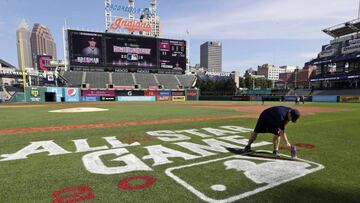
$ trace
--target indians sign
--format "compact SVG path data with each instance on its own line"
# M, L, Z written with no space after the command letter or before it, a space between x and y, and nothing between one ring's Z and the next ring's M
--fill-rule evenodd
M113 30L124 29L128 31L129 32L140 31L147 32L151 32L152 29L150 24L145 22L141 22L133 20L129 20L122 18L117 18L111 25L111 29Z

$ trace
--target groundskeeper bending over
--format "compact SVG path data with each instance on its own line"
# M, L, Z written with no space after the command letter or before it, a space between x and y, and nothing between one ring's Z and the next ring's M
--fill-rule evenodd
M251 144L256 140L258 133L270 133L274 134L273 141L274 148L273 155L279 157L278 153L280 142L280 137L283 139L288 149L291 149L291 154L292 158L296 158L297 154L295 146L290 144L288 140L287 136L285 132L285 127L290 120L295 123L300 116L300 112L298 110L283 106L275 106L264 110L260 115L257 122L255 129L252 133L247 145L244 149L245 153L251 151Z

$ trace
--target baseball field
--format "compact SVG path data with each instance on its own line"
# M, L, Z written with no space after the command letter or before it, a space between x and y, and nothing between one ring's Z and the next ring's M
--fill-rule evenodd
M0 203L35 202L173 202L179 203L198 202L360 202L360 197L360 135L360 104L322 103L311 103L301 104L268 102L264 104L253 102L198 102L104 103L28 104L16 104L0 105ZM288 124L286 131L291 144L296 144L298 149L298 159L293 160L289 158L290 152L284 148L280 151L282 157L276 160L271 156L272 146L272 134L260 134L252 148L258 152L250 156L230 154L225 148L243 148L262 110L274 105L283 105L297 108L303 116L297 122Z

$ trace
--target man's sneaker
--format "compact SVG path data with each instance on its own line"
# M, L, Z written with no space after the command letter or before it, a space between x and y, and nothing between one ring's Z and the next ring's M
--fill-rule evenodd
M291 158L293 159L297 158L297 149L295 145L291 145Z
M280 158L279 152L276 150L273 151L273 156L276 158Z
M243 151L245 153L251 152L252 150L251 151L251 146L247 146L249 145L245 146L245 147Z

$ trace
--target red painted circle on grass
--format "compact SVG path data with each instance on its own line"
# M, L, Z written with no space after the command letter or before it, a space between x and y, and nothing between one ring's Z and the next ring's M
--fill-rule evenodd
M121 180L118 182L118 186L120 189L127 190L137 190L147 188L154 184L156 181L157 180L152 177L148 176L132 176L134 177L129 177ZM137 185L134 186L134 185L129 184L129 182L137 179L141 179L145 182L143 184Z
M294 145L300 148L305 148L310 149L315 147L315 145L302 143L298 143Z

